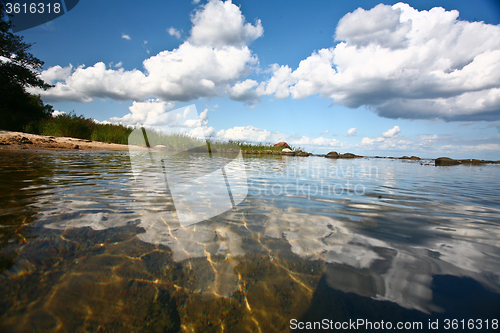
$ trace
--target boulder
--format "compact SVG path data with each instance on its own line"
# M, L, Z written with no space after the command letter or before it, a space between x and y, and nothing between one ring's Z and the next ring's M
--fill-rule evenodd
M339 156L337 152L333 151L330 152L326 155L324 156L327 158L338 158Z
M282 153L286 153L293 152L292 150L288 148L284 148L283 150L282 148Z
M410 160L420 160L420 158L416 156L412 156L411 155Z
M440 157L435 160L435 166L446 166L459 165L460 163L461 162L447 157Z
M340 158L347 158L345 159L354 158L359 158L363 156L359 156L351 153L344 153L346 154L342 154L337 157Z
M286 148L290 148L290 146L285 142L280 142L276 144L272 147L276 147L281 148L281 147Z
M294 155L299 156L308 157L310 154L306 152L300 151L301 152L296 152L296 154Z
M21 137L19 141L19 143L24 144L33 144L33 142L29 139L25 137Z
M406 156L404 156L399 159L410 159L410 157Z

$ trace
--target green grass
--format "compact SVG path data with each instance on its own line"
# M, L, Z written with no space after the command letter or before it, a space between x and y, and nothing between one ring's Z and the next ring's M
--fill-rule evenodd
M93 132L92 132L90 140L95 141L106 142L110 143L127 144L128 142L128 137L132 130L131 128L126 127L122 125L108 124L98 124L94 128Z
M177 151L186 151L195 148L206 147L208 143L204 140L198 139L182 133L169 134L167 135L160 132L148 129L145 129L147 141L146 142L142 128L138 128L133 131L128 139L128 144L146 147L146 146L153 147L160 145L167 146L168 150Z
M273 147L273 144L269 143L262 144L262 143L255 144L242 142L237 142L235 143L239 146L241 150L249 151L253 150L261 152L260 151L268 150L280 152L282 151L283 147ZM300 147L295 147L291 145L289 145L291 150L294 151L301 149Z
M30 133L52 136L69 137L104 142L110 143L127 144L129 134L134 130L123 125L109 124L100 124L96 123L91 119L71 113L59 115L55 117L35 123L31 123L25 127L24 131Z
M59 115L50 119L32 123L24 128L25 132L50 136L69 137L102 142L123 144L136 143L140 145L146 146L144 140L142 131L136 131L132 128L116 124L103 124L95 123L92 119L73 113ZM204 147L207 143L212 150L221 151L226 151L230 149L236 150L240 149L244 151L256 151L260 152L267 150L281 152L283 147L275 147L270 143L260 144L255 144L238 141L231 141L227 142L197 139L185 134L172 134L166 135L157 131L146 130L149 146L164 145L174 151L184 151L199 147ZM294 151L299 150L299 147L289 147Z
M237 152L240 148L243 151L256 151L260 152L267 150L281 152L283 148L281 147L273 147L273 144L269 143L263 144L255 144L229 140L228 142L208 140L206 141L192 137L186 134L172 134L166 135L160 132L147 129L146 134L148 140L147 144L144 140L144 135L142 131L134 131L129 139L129 143L145 147L148 143L150 147L154 147L158 145L165 145L169 150L176 151L184 151L195 148L202 147L204 148L207 143L212 151L227 151L231 149ZM291 146L289 147L295 151L300 148Z

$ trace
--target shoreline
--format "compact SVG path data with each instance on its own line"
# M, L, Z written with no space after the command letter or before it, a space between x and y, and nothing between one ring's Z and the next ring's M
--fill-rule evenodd
M40 135L18 132L4 130L0 130L0 151L19 151L23 150L34 151L98 151L102 150L109 151L122 151L129 150L129 145L110 143L80 139L69 137L63 137ZM293 152L287 152L246 150L242 150L242 154L247 155L265 155L288 156L299 156L306 157L310 156L323 157L335 159L366 158L392 159L416 161L425 160L434 160L436 166L467 165L500 164L500 161L471 159L452 159L444 157L434 158L421 158L414 156L392 157L370 156L361 156L349 153L341 154L340 155L335 152L331 152L327 154L313 154L301 151ZM134 146L134 150L147 150L148 148Z
M118 151L129 150L129 146L127 145L111 143L106 143L68 137L61 137L30 134L28 133L0 130L0 151L38 150L59 151L64 151L91 150L89 151L103 150Z

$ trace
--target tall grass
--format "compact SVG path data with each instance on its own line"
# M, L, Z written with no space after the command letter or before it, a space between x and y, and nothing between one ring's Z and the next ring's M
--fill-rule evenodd
M132 131L132 129L122 125L112 124L100 124L89 118L85 118L83 115L78 116L74 113L64 114L53 117L47 120L43 120L35 124L31 124L24 128L26 132L51 136L68 137L111 143L126 144L129 135Z
M82 115L78 116L73 112L69 114L62 114L47 120L31 123L23 129L25 132L52 136L69 137L110 143L127 144L131 142L144 142L142 131L132 131L135 129L117 124L102 124L96 123L92 118L86 118ZM207 143L212 151L227 151L231 150L256 151L260 152L267 150L281 152L283 147L275 147L270 143L258 143L256 144L239 141L231 141L227 142L197 139L186 134L164 134L160 132L146 129L149 147L154 147L158 145L164 145L170 149L168 150L181 151L205 147ZM295 151L300 148L290 146L291 149ZM132 133L131 140L128 139ZM137 134L138 138L134 138Z
M132 131L132 129L122 125L110 124L95 124L95 126L91 136L90 140L103 142L123 144L128 144L128 137Z
M154 147L158 145L162 145L166 146L169 150L178 151L184 151L204 146L206 148L206 141L182 133L166 134L153 130L147 129L146 134L148 141L149 147ZM144 140L144 136L142 131L135 130L129 139L129 143L135 144L139 143ZM139 137L134 137L137 135Z
M261 144L263 143L256 143L256 144L237 141L239 142L235 142L240 148L241 150L252 151L252 150L257 151L262 151L267 150L281 152L283 149L283 147L273 147L273 144L269 143ZM301 148L290 145L289 146L292 151L296 151L303 148Z

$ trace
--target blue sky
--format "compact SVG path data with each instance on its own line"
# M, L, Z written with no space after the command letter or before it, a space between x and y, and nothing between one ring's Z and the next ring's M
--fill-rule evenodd
M365 155L439 157L500 159L500 6L495 0L465 1L408 1L404 3L369 1L253 1L95 1L79 1L73 10L49 23L20 32L27 42L34 43L32 53L45 62L43 78L57 86L49 91L34 91L57 110L72 111L98 120L154 126L163 113L193 104L202 116L205 134L216 139L273 142L284 141L317 153L332 151L349 152Z

